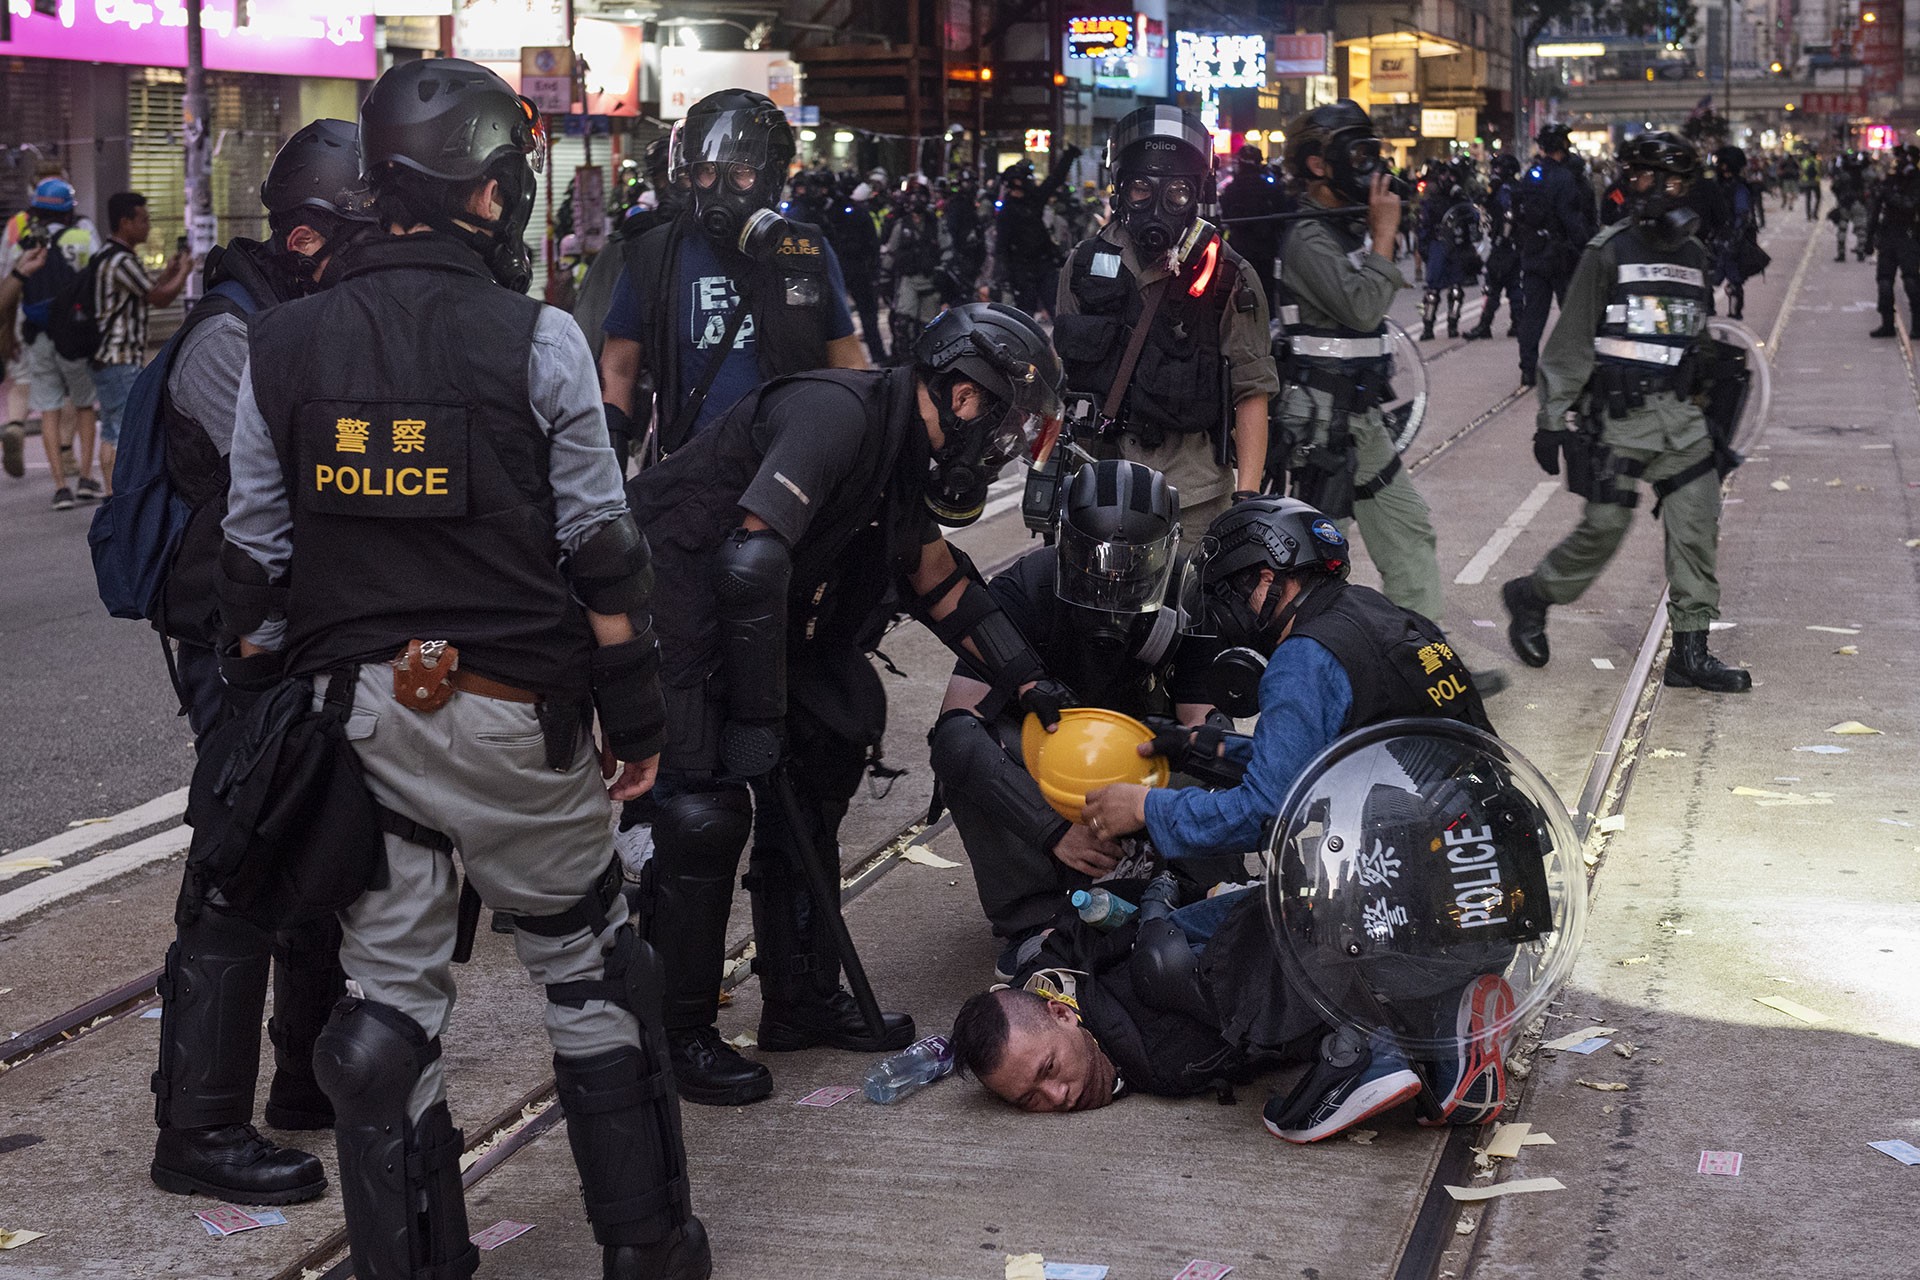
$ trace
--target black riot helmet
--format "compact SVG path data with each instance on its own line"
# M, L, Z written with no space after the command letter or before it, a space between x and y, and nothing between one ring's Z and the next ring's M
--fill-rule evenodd
M1305 184L1318 180L1308 167L1308 160L1317 155L1327 163L1325 179L1337 194L1361 204L1368 201L1374 175L1390 172L1369 114L1351 99L1342 99L1313 109L1296 118L1284 131L1287 141L1286 166ZM1396 183L1396 194L1407 194Z
M1278 590L1271 590L1257 615L1247 601L1251 588L1248 570L1270 569L1277 580L1293 576L1346 578L1351 569L1348 542L1329 518L1302 500L1282 497L1263 497L1240 501L1212 522L1200 547L1202 583L1210 616L1221 638L1229 644L1249 646L1265 654L1277 645L1297 603L1282 613Z
M303 292L311 286L316 262L310 255L292 253L285 238L294 227L306 224L331 243L346 233L373 223L373 216L359 176L358 126L342 120L320 119L305 126L285 142L275 156L259 194L268 213L272 251L286 261L288 272Z
M1123 640L1132 617L1157 611L1164 602L1179 531L1178 494L1161 473L1136 462L1112 459L1085 464L1071 478L1062 507L1056 563L1056 594L1062 602L1112 618Z
M483 255L497 281L522 293L531 281L531 254L521 239L533 210L537 176L545 167L547 134L538 109L496 74L475 63L448 57L398 63L378 79L360 108L359 163L379 218L392 225L421 223L464 240ZM497 179L503 211L499 219L486 219L467 211L459 199L473 184Z
M942 440L932 454L924 501L936 521L948 527L963 527L980 518L989 485L1007 463L1019 457L1031 462L1052 447L1061 423L1064 371L1044 331L1027 313L1001 303L969 303L943 311L922 333L913 350L914 368L936 407ZM963 419L953 409L951 391L960 380L975 384L988 402L975 417Z
M1713 154L1714 163L1720 172L1731 177L1744 173L1748 160L1744 149L1736 145L1726 145L1717 149Z
M1636 226L1658 247L1677 248L1699 225L1699 215L1685 204L1685 195L1701 167L1697 151L1687 140L1666 130L1631 137L1619 150L1618 160L1627 177L1627 189ZM1652 184L1644 192L1636 189L1638 173L1652 173Z
M695 220L712 241L753 257L764 256L785 232L785 223L774 210L796 149L793 131L783 112L766 95L746 89L726 89L710 94L695 103L672 137L671 178L688 186Z
M1551 123L1543 126L1534 140L1544 153L1565 152L1571 149L1570 130L1563 124Z
M655 138L646 145L643 154L643 168L650 181L661 182L666 179L670 166L671 144L669 136L664 135Z
M1511 182L1518 177L1522 167L1520 157L1510 152L1503 152L1494 156L1490 164L1490 170L1495 179Z
M1109 140L1106 160L1115 215L1143 257L1151 259L1170 254L1194 226L1201 202L1210 198L1207 188L1211 172L1211 135L1196 115L1171 106L1145 106L1132 111L1116 125Z
M899 185L900 202L906 209L914 211L926 211L932 207L934 193L922 174L912 173L903 178Z
M1248 142L1243 144L1236 151L1236 165L1244 170L1256 171L1263 167L1265 162L1264 154L1256 144Z

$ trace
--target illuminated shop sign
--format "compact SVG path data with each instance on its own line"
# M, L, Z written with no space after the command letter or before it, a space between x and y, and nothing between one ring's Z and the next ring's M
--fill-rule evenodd
M1134 18L1130 16L1075 17L1068 20L1067 56L1084 59L1131 56L1137 52Z

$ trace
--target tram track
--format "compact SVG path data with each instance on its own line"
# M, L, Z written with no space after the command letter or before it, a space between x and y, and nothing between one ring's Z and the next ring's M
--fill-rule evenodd
M1593 875L1599 870L1599 820L1620 811L1661 689L1656 665L1666 642L1665 593L1654 607L1633 664L1584 779L1573 818ZM1467 1180L1476 1129L1454 1129L1436 1149L1428 1167L1417 1210L1407 1224L1393 1275L1396 1280L1432 1280L1454 1236L1460 1206L1444 1193L1445 1185ZM0 1044L0 1074L84 1039L95 1031L153 1007L162 970L153 969ZM462 1186L472 1187L528 1148L563 1119L550 1076L480 1125L462 1153ZM940 831L914 819L896 828L842 868L842 903L848 904L872 888L899 864L906 849ZM352 1274L344 1228L338 1228L274 1273L273 1280L343 1280ZM1520 401L1528 389L1516 386L1406 466L1415 475ZM728 989L745 980L752 943L750 934L729 950ZM1003 570L1030 547L1026 545L983 568L988 576ZM1781 324L1798 290L1799 274L1783 302ZM1428 364L1469 345L1463 342L1434 353ZM1767 347L1771 356L1781 326L1776 325ZM1908 371L1920 386L1908 348Z

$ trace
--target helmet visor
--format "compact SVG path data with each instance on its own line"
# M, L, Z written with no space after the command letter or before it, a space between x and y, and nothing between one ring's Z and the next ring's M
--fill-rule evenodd
M1057 397L1053 397L1052 410L1045 412L1025 408L1018 404L1009 407L990 428L981 455L982 464L996 469L1017 458L1030 466L1045 458L1053 446L1061 428L1062 414Z
M537 106L530 100L523 96L518 99L520 107L527 117L530 143L525 152L530 167L536 175L544 173L550 148L549 133L543 116Z
M1173 567L1174 554L1172 534L1146 543L1106 542L1063 521L1060 526L1056 566L1056 593L1066 603L1111 614L1141 614L1155 612L1163 603Z
M722 167L737 164L763 171L773 160L772 130L767 126L765 109L736 109L686 119L677 126L673 135L670 168L676 179L692 165L707 163Z

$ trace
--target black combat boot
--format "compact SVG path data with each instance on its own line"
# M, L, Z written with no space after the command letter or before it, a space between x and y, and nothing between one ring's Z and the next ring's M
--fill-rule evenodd
M1897 330L1893 314L1888 312L1881 312L1881 325L1870 333L1870 338L1890 338L1897 337Z
M1517 656L1528 666L1538 668L1548 665L1550 649L1546 632L1546 623L1549 604L1539 593L1530 575L1505 582L1501 591L1503 602L1510 615L1508 638Z
M327 1182L319 1159L305 1152L278 1147L251 1126L269 960L268 936L245 921L202 907L169 948L160 985L162 1000L159 1064L151 1080L159 1132L149 1174L157 1187L179 1194L198 1193L243 1204L291 1204L322 1195Z
M767 1068L740 1055L715 1029L724 962L725 934L739 857L752 823L751 799L743 790L682 794L660 801L654 825L655 855L648 868L653 890L646 933L665 970L662 1016L668 1056L682 1100L719 1107L745 1105L771 1096L773 1081Z
M910 1015L883 1012L881 1033L877 1037L866 1023L853 996L840 985L840 961L831 933L812 919L814 905L794 872L775 851L756 849L749 871L757 953L753 966L760 979L763 1002L758 1038L761 1049L771 1052L794 1051L823 1045L853 1052L882 1052L907 1047L915 1038L915 1025Z
M1846 259L1846 253L1843 241L1837 251L1835 261L1837 263L1843 263Z
M340 926L330 916L321 922L285 932L275 940L273 974L274 1012L267 1029L275 1051L276 1066L264 1112L267 1125L281 1130L316 1130L333 1126L333 1106L314 1078L313 1049L333 1007L345 993L345 976L339 964Z
M1716 693L1737 693L1750 691L1752 684L1750 673L1744 669L1727 665L1709 653L1706 646L1707 631L1674 632L1663 681L1666 686L1680 688L1690 687Z

